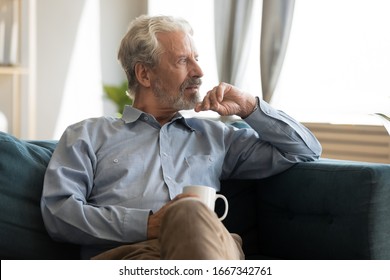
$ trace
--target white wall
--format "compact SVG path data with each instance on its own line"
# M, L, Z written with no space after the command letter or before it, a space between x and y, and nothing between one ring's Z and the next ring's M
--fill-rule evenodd
M125 77L116 59L117 49L121 38L124 34L130 21L135 17L147 11L146 1L140 0L37 0L37 75L36 92L37 97L36 124L36 130L35 134L37 139L58 139L65 127L84 118L110 114L114 113L113 106L108 106L109 102L103 98L102 83L117 84L124 81Z

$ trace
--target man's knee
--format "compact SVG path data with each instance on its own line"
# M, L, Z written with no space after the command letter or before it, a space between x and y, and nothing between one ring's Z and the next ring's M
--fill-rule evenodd
M160 240L161 246L161 255L163 259L240 259L240 244L234 240L218 218L216 214L200 201L195 199L188 199L184 198L179 200L170 206L166 211L161 230Z
M178 219L184 219L189 220L196 219L200 217L213 219L216 218L216 214L208 208L205 204L198 200L193 198L184 198L179 200L170 206L167 210L165 214L165 220Z

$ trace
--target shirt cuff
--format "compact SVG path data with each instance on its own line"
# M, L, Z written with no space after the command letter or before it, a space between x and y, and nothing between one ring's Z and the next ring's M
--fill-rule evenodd
M245 120L249 118L253 113L257 111L260 105L259 102L259 97L256 97L256 104L252 111L247 117L241 119Z
M147 235L148 221L151 211L150 209L128 209L123 221L123 236L124 242L128 242L132 243L137 242L144 241L147 239Z

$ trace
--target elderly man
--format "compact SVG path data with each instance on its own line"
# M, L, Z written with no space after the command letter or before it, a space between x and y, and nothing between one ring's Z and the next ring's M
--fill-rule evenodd
M61 138L50 162L46 173L41 205L44 221L49 233L54 239L81 245L82 258L109 259L244 259L240 237L227 231L215 214L200 202L181 193L184 186L196 184L209 186L219 190L221 179L233 178L248 179L263 178L285 170L297 162L315 160L321 154L321 147L316 139L306 128L284 113L274 109L265 102L229 84L222 83L212 89L201 100L199 92L203 73L198 63L198 56L192 36L193 32L186 20L163 16L156 17L142 16L133 21L120 46L118 58L128 78L129 94L134 101L132 107L126 107L121 118L104 117L86 120L68 127ZM193 118L185 118L178 112L184 109L194 109L198 112L210 109L222 115L238 115L252 128L238 129L215 121Z

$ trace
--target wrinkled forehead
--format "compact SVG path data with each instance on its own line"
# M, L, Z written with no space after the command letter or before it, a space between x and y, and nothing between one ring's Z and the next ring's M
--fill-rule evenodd
M197 56L197 51L195 43L193 38L191 34L186 33L182 31L176 31L174 32L163 32L156 34L159 42L162 53L165 53L173 55L196 54Z

